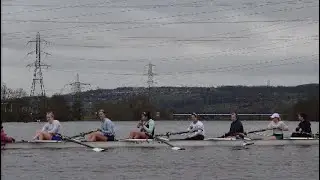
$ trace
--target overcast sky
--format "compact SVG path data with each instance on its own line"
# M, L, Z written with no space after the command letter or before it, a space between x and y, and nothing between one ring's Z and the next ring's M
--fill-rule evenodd
M29 40L35 40L36 33L40 31L41 39L48 41L42 44L42 51L52 54L47 56L43 53L41 57L42 63L51 65L51 67L43 70L44 85L48 94L60 92L64 86L63 92L67 92L71 89L65 85L74 81L77 73L79 73L80 81L91 84L91 88L112 88L124 86L147 86L148 62L153 64L155 86L210 86L233 85L266 85L269 79L271 85L295 85L309 83L319 83L319 0L213 0L112 0L108 1L92 0L3 0L2 4L1 21L2 50L1 65L2 80L9 88L23 88L30 92L33 75L33 68L27 68L26 65L34 62L36 58L35 54L26 55L35 49L35 43L26 45Z

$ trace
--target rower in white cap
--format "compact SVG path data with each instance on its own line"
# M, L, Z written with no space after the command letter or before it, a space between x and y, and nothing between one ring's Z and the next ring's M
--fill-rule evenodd
M272 121L269 123L268 128L268 129L273 130L273 134L271 139L275 139L278 140L283 139L283 131L288 131L288 126L282 121L281 120L280 115L277 113L275 113L270 116L270 117Z

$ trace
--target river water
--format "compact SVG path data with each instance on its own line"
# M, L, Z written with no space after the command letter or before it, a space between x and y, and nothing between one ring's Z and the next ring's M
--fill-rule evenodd
M64 149L54 150L50 149L1 151L1 176L2 180L60 180L64 179L87 180L119 180L132 179L155 180L174 180L178 179L189 180L278 180L314 180L319 179L319 146L301 147L297 146L275 147L257 147L253 146L247 149L237 149L225 147L199 147L195 148L189 147L184 151L173 151L168 148L120 148L112 149L100 153L94 152L85 148L81 149ZM17 140L30 140L34 134L36 130L41 128L44 123L4 123L5 132ZM100 122L63 122L63 132L67 135L73 135L93 129L99 128ZM226 121L204 121L206 129L206 133L207 137L213 137L222 135L229 128L230 122ZM186 121L156 121L157 133L161 133L169 131L180 131L186 129L190 122ZM117 138L125 138L136 125L136 122L115 122L117 129ZM268 121L243 121L246 131L267 127ZM319 131L319 122L312 122L313 133ZM299 122L286 122L292 131ZM286 135L290 135L289 131Z

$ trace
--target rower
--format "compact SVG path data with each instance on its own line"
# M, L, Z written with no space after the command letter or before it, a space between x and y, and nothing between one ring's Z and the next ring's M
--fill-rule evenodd
M137 126L137 128L140 128L140 131L134 131L130 132L129 139L153 139L154 134L155 130L155 123L151 116L150 112L143 112L141 115L141 119Z
M95 132L90 133L88 136L88 141L115 141L115 126L113 122L108 118L107 119L106 114L104 110L102 109L98 111L98 115L100 120L102 121L101 124L101 129L99 129Z
M185 140L204 140L204 133L205 135L204 127L203 123L199 120L198 119L198 115L196 113L192 113L191 115L191 119L192 121L190 125L187 130L190 132L188 136Z
M36 136L32 139L47 140L54 140L61 141L62 139L60 135L60 131L61 125L59 121L54 119L54 113L50 111L46 113L46 118L48 122L44 125L41 131L37 131Z
M299 122L297 129L296 127L296 132L293 132L291 136L292 137L312 137L311 124L307 119L307 115L304 113L299 113L298 116L299 121L300 119L300 124Z
M2 124L2 121L1 123L1 145L8 143L14 143L15 141L16 140L12 137L7 136L7 135L4 131Z
M230 115L232 122L230 126L230 128L229 132L222 136L220 137L223 138L232 136L234 137L243 139L245 135L244 134L244 129L242 123L239 119L237 113L233 112Z
M283 131L288 131L288 127L282 120L281 122L281 118L279 114L277 113L275 113L270 116L270 118L273 120L269 123L268 128L268 129L273 130L273 134L271 138L271 139L275 140L273 139L279 140L283 139Z

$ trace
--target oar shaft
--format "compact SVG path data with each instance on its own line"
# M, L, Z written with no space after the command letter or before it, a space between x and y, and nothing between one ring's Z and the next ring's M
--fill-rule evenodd
M176 147L171 144L167 142L166 141L159 138L158 137L154 137L154 139L163 143L166 144L171 147Z
M173 145L165 141L161 141L161 142L166 144L171 147L175 147Z
M249 134L259 132L267 131L269 129L259 129L261 130L256 130L247 132L247 134Z
M188 133L191 131L180 131L182 132L178 132L168 133L171 135L176 135Z
M89 148L93 148L91 149L95 148L95 147L82 143L72 139L69 137L64 136L60 135L63 140L69 141L80 145L85 146Z
M277 128L272 129L268 128L265 129L261 129L247 132L247 134L249 134L259 132L263 132L269 130L273 130Z
M94 130L92 131L88 131L90 132L83 133L70 137L72 139L79 137L83 137L84 136L92 133L97 131L98 130Z
M95 148L95 147L82 143L71 139L65 138L63 139L66 139L67 141L71 141L71 142L79 144L90 148Z
M163 136L178 135L182 134L191 133L199 130L201 129L197 129L189 131L174 132L168 132L165 134L159 134L155 136Z

